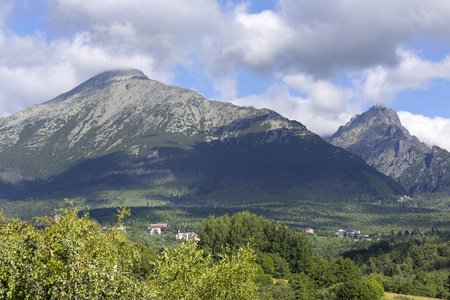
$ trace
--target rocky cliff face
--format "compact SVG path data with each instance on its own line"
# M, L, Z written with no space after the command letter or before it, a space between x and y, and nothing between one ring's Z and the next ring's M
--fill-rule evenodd
M411 193L445 191L449 190L450 156L447 151L436 146L431 149L409 133L407 129L403 127L396 112L380 105L370 108L367 112L356 116L344 126L340 127L337 132L327 140L332 144L345 149L364 159L367 163L386 175L401 183L404 188Z
M382 193L394 193L399 191L398 187L388 179L364 164L362 160L339 148L333 147L299 123L289 120L270 110L236 106L228 103L208 100L196 92L151 80L138 70L123 70L102 73L55 99L0 120L0 194L12 187L25 185L29 191L75 188L79 190L85 186L124 185L139 183L156 185L163 179L177 184L189 181L191 191L204 191L204 187L225 182L232 184L260 186L301 189L306 187L327 190L345 190L352 193L380 193L379 182L383 183ZM371 182L378 177L376 186Z

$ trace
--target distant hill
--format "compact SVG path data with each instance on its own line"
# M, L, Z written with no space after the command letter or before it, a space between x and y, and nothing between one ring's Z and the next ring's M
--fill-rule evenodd
M241 191L263 193L275 200L285 195L328 197L335 195L350 197L365 195L381 197L405 192L398 184L368 165L360 158L342 149L329 144L297 122L289 120L271 110L237 106L227 103L208 100L196 92L151 80L139 70L119 70L99 74L70 91L42 104L34 106L9 117L0 119L0 199L20 199L53 195L71 196L101 190L127 188L161 187L159 197L192 203L200 200L207 204L226 204L230 201L241 201Z
M434 146L430 148L425 144L419 141L417 137L410 135L407 129L403 127L396 112L381 105L376 105L363 114L355 116L345 126L341 126L336 133L327 139L331 144L345 149L362 158L370 165L398 182L411 194L417 193L450 192L450 153L444 149Z

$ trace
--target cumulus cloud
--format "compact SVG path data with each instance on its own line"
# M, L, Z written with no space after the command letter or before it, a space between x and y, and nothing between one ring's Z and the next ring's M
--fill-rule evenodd
M113 47L111 48L91 43L91 35L87 33L79 33L71 39L60 39L49 44L39 37L33 36L27 36L23 37L13 34L6 35L0 30L0 116L7 116L34 104L41 103L69 90L89 78L105 70L120 68L137 68L142 70L151 77L161 81L170 82L172 78L172 72L156 68L152 57L139 52L122 52Z
M398 114L403 126L409 130L411 134L417 136L422 142L426 143L429 147L436 145L449 151L450 151L450 139L447 137L450 137L450 119L440 117L436 117L432 118L421 115L416 115L409 112L402 111L397 113Z
M360 111L356 106L349 105L336 110L330 110L327 106L324 108L320 106L314 98L297 96L283 83L276 83L269 88L266 92L260 95L249 95L232 102L237 105L252 106L259 108L266 108L274 110L286 117L293 120L298 120L310 130L322 136L328 136L334 133L340 125L344 124L354 115ZM308 82L309 88L314 89L321 85L328 85L324 82L316 82L309 79L313 82ZM340 95L341 91L335 91L335 87L330 87L329 94L336 93ZM314 90L311 94L316 97L315 92L320 93L327 93L327 91Z
M325 80L315 80L311 75L300 74L296 75L292 75L284 77L284 81L291 87L300 92L306 93L317 108L319 110L325 112L338 112L344 110L347 102L351 98L352 94L351 90L337 86Z
M450 39L450 31L446 23L450 16L450 4L444 0L433 1L425 5L419 0L407 2L382 0L374 1L329 0L319 1L280 0L276 9L253 13L247 12L248 5L234 5L223 11L217 2L208 0L182 1L133 0L127 1L106 0L101 2L64 0L50 0L48 5L53 26L64 33L81 28L92 32L93 42L110 45L115 43L122 48L138 48L152 56L158 64L167 68L175 64L192 65L192 58L200 64L195 67L205 67L205 73L212 77L224 77L241 68L249 68L262 74L275 71L284 75L303 73L319 78L330 78L338 73L351 71L358 72L378 66L395 67L400 60L397 50L400 45L407 45L419 37Z
M432 80L437 79L441 79L450 80L450 57L446 56L442 61L431 61L422 59L412 52L400 48L397 52L400 59L399 65L392 68L377 66L361 72L362 84L362 92L361 96L366 100L381 103L390 103L397 94L404 91L409 90L426 89Z
M359 70L369 68L375 65L393 66L399 61L395 52L399 45L406 45L418 36L426 36L432 38L436 36L446 39L450 39L450 30L446 24L450 14L450 3L446 1L433 1L424 6L421 0L405 1L374 0L362 1L344 0L340 1L328 0L323 1L291 0L280 0L280 9L279 14L286 20L296 33L290 44L291 50L291 55L285 58L289 64L303 69L303 71L317 76L324 76L345 70Z
M16 2L6 0L0 8L0 115L7 115L33 104L48 100L105 69L133 67L143 70L149 77L171 84L175 79L174 66L181 65L207 78L212 83L216 98L241 104L272 108L286 116L304 123L308 128L322 135L330 134L371 103L379 102L389 104L404 90L426 89L435 78L450 80L450 56L438 61L422 58L413 43L419 38L432 43L436 41L450 41L450 2L443 0L428 1L425 5L422 0L399 1L381 0L356 1L352 0L279 0L274 9L251 13L248 4L227 4L225 8L213 0L171 1L149 0L105 0L101 1L81 0L47 0L46 26L53 29L51 37L36 33L20 37L4 24ZM260 95L239 95L237 79L242 69L277 82ZM346 83L339 83L343 77Z

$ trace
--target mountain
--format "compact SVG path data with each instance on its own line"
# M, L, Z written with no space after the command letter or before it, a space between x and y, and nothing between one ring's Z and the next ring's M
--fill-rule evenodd
M411 135L405 127L403 127L396 112L381 105L376 105L363 114L354 116L345 126L341 126L336 133L327 139L333 145L341 147L362 158L369 164L381 172L397 181L411 194L429 192L450 192L450 156L449 152L436 146L430 148L416 137Z
M340 194L350 196L371 195L377 197L404 192L400 186L368 165L361 159L340 148L332 146L297 122L289 120L271 110L236 106L229 103L208 100L196 92L151 80L139 70L118 70L99 74L70 91L40 105L36 105L9 117L0 119L0 199L22 199L28 197L44 197L54 194L67 196L85 194L95 191L113 189L153 189L150 199L177 199L185 203L199 201L222 204L232 201L240 201L244 194L257 198L263 194L273 200L285 195L324 197Z

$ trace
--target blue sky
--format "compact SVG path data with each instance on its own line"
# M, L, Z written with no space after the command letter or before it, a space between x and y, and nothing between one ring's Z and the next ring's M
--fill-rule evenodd
M425 1L419 0L398 1L382 0L326 0L320 1L298 0L229 1L225 0L126 0L0 0L0 116L8 116L35 104L48 100L105 70L121 68L139 68L152 79L196 90L207 98L243 105L273 109L285 116L303 123L311 130L323 136L331 134L356 114L361 113L377 102L397 111L404 126L428 145L438 145L450 150L450 26L450 2L446 0Z

